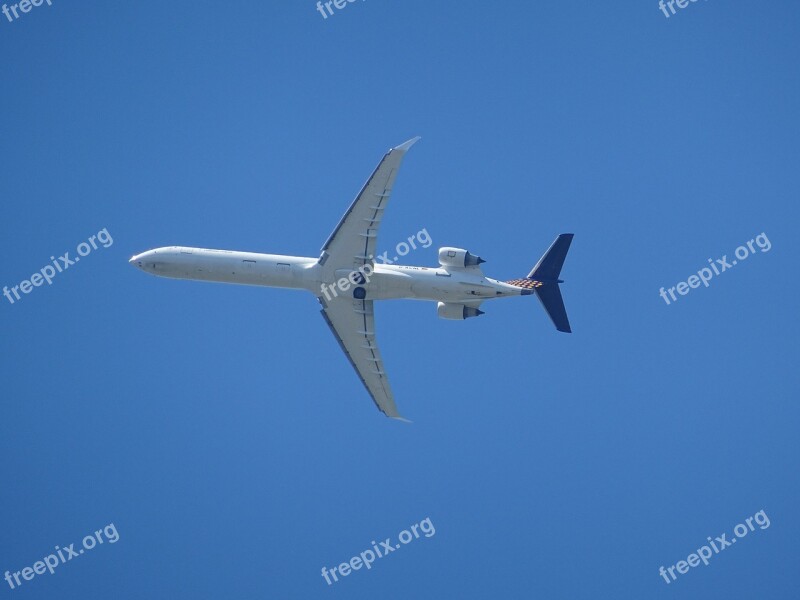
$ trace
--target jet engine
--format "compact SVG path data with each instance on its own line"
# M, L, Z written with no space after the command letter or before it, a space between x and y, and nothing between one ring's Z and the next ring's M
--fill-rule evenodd
M472 266L476 266L487 261L478 256L471 254L466 250L452 247L443 247L439 249L438 258L440 265L444 267L456 267L463 268Z
M468 318L475 317L482 315L484 311L458 303L451 303L439 302L437 306L437 313L439 318L451 320L464 320Z

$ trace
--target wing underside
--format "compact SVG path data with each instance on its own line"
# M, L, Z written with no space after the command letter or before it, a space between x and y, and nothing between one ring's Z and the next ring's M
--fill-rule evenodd
M401 418L397 410L375 337L373 301L344 298L337 298L327 302L320 298L323 308L321 313L362 382L378 408L386 415L393 418Z
M371 176L364 185L322 248L319 264L325 267L358 269L367 263L371 264L376 252L377 237L384 211L388 205L394 183L402 160L406 152L419 138L417 137L389 150L382 159Z

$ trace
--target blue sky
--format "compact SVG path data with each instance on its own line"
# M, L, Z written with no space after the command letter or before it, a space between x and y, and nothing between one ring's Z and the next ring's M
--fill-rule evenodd
M796 2L696 1L667 19L654 1L513 3L356 1L324 20L310 0L287 3L82 3L53 0L10 22L0 14L2 198L0 285L12 287L105 228L114 240L12 304L1 296L3 411L0 421L0 573L20 570L112 523L120 537L13 589L0 579L1 595L16 598L710 598L795 598L800 516L797 343L798 102ZM412 426L385 419L375 408L327 329L309 293L155 279L127 265L128 257L151 247L181 245L314 256L386 149L416 135L423 137L405 159L378 243L385 250L425 227L434 243L405 257L404 264L434 265L438 246L460 246L487 259L484 272L501 280L524 276L559 232L576 234L561 277L574 334L558 334L533 298L487 303L481 319L441 321L431 303L397 301L378 304L378 337L398 405ZM429 517L435 532L328 586L320 574ZM771 521L668 585L658 573L763 509ZM668 306L658 294L763 233L772 243Z

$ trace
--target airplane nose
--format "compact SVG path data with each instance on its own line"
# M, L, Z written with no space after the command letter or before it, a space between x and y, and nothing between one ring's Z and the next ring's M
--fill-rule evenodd
M141 254L139 254L131 257L128 262L132 265L138 268L142 268L143 262L142 264Z

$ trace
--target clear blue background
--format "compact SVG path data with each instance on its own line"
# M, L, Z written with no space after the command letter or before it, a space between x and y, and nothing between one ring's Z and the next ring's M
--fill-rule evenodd
M115 240L13 305L0 296L2 411L0 418L0 573L19 569L113 521L121 537L13 591L0 579L0 595L19 598L796 598L800 526L798 427L798 15L797 2L700 1L665 19L654 0L611 2L356 1L325 21L310 0L279 3L152 2L110 3L54 0L10 23L0 16L1 285L13 286L105 227ZM384 250L426 227L435 244L406 256L405 264L435 265L437 247L453 244L484 256L486 274L502 279L525 276L558 232L576 233L562 276L573 335L558 334L532 297L487 304L485 316L464 322L438 321L434 304L396 301L378 305L378 338L400 409L414 424L392 422L378 413L319 315L314 297L298 292L165 280L143 274L126 263L132 253L171 244L314 256L386 149L416 135L424 138L406 157L378 244ZM772 523L667 586L658 573L763 508ZM320 573L428 516L437 530L329 587ZM668 306L657 294L764 231L773 245Z

